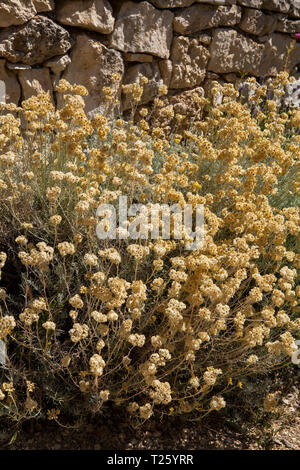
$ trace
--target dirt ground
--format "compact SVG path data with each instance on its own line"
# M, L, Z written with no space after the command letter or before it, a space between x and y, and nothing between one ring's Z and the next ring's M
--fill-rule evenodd
M233 420L225 414L216 413L199 422L184 421L179 418L168 418L162 422L150 420L144 423L142 427L135 429L129 424L124 422L116 413L107 419L99 418L83 425L79 428L64 428L51 421L36 423L27 423L20 432L15 435L13 429L0 429L0 450L247 450L300 450L300 397L299 374L295 373L290 383L283 388L279 404L279 410L277 414L268 413L256 414L254 419L248 419L243 416L238 420ZM8 444L13 435L13 442Z

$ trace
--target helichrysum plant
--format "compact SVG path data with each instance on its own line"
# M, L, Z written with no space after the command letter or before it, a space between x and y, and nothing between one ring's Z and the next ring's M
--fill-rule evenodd
M3 105L0 120L0 283L0 339L7 353L0 369L0 412L2 417L16 421L38 417L59 420L59 413L104 413L108 405L121 407L133 420L143 421L161 413L197 417L226 407L226 392L241 388L245 377L274 369L289 361L296 349L295 342L300 329L299 306L300 289L299 282L299 197L300 109L281 106L277 99L291 80L283 73L272 81L273 98L269 99L267 85L259 86L250 78L248 82L253 91L246 101L230 83L222 87L214 82L209 98L193 95L202 119L196 119L184 130L167 135L163 127L151 127L151 116L155 113L165 121L182 122L185 116L176 116L172 105L166 104L166 89L162 87L151 111L139 106L143 82L126 86L123 91L133 103L132 119L127 121L121 117L110 120L99 114L88 118L84 110L85 87L60 81L57 91L64 95L64 106L56 111L48 94L28 98L21 106ZM205 234L203 246L193 251L185 250L185 239L177 240L171 230L171 240L131 239L99 240L96 235L96 210L101 203L116 204L120 195L127 195L129 203L158 204L204 204Z

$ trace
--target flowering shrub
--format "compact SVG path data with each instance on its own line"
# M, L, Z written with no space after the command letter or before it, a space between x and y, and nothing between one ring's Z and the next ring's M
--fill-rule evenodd
M86 93L85 88L60 81L58 91L64 94L64 106L56 112L48 94L42 94L24 101L21 108L3 104L0 120L0 264L1 282L0 339L6 351L0 371L0 413L16 421L41 416L57 420L60 411L79 415L102 412L109 403L123 408L135 420L146 420L156 413L202 415L226 406L226 392L243 385L243 378L276 368L288 361L296 349L294 341L300 329L299 307L299 188L300 110L296 109L281 110L275 100L268 100L266 86L258 86L245 104L238 91L229 83L222 88L215 82L209 99L194 94L203 118L193 122L188 131L165 138L164 128L151 128L148 122L151 115L146 108L137 108L141 120L126 122L121 118L110 121L102 115L86 116L82 98ZM185 239L176 240L172 231L170 240L99 240L96 235L96 210L99 204L116 202L120 195L127 195L130 202L205 205L205 236L202 249L185 251ZM162 116L174 117L172 106L164 107L165 90L163 86L154 105ZM123 90L131 96L134 110L142 96L142 85L136 84ZM285 73L274 80L275 90L290 83ZM222 100L213 101L221 92Z
M276 105L282 112L292 108L296 109L300 107L300 79L282 79L282 75L275 79L268 79L263 82L263 86L266 87L266 98L275 101ZM240 83L238 88L242 97L246 102L255 95L256 90L261 86L255 79L250 78Z

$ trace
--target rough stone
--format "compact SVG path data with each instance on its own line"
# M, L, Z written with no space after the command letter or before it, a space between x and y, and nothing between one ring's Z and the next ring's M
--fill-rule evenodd
M274 11L278 11L283 13L287 13L289 10L291 5L291 1L289 0L263 0L263 3L262 8L267 10Z
M287 51L292 44L292 38L284 34L278 33L272 33L264 44L265 45L263 56L258 68L258 75L260 76L277 75L278 73L286 68L288 72L292 71L296 65L300 65L300 43L296 43L291 51L287 61Z
M241 7L235 5L229 6L221 6L217 7L210 5L194 5L181 11L175 16L173 25L175 31L181 34L192 34L199 31L220 26L232 26L238 23L241 19Z
M7 81L22 75L27 92L45 89L49 75L54 89L60 78L84 84L90 93L90 97L84 97L88 112L94 110L110 114L116 102L121 96L121 84L111 84L111 73L118 71L124 72L124 60L126 64L126 81L133 81L143 74L149 78L142 100L145 104L152 100L160 83L164 83L170 90L169 95L180 94L182 88L190 90L200 85L207 90L214 79L232 83L243 74L260 77L274 75L286 68L296 76L300 69L300 41L292 43L292 36L300 32L300 0L91 0L0 0L0 71ZM105 85L114 87L114 95L111 101L105 99L102 89ZM61 94L57 94L59 106L62 102Z
M220 6L231 5L235 5L237 2L237 0L195 0L199 3L203 3Z
M243 9L243 14L241 22L239 24L240 29L246 32L255 35L259 35L257 36L268 34L274 31L276 27L277 21L276 17L272 15L264 14L262 11L248 8Z
M39 12L46 12L54 10L55 7L54 0L33 0L34 5L38 13Z
M289 12L289 16L295 18L300 18L300 0L293 0L291 3L290 9Z
M141 63L148 62L152 62L153 60L153 56L146 54L140 54L128 53L124 53L124 58L126 61L133 62L143 62Z
M230 74L225 74L222 76L228 84L229 83L235 83L240 80L240 78L237 74L233 73L228 73Z
M300 20L296 20L294 21L286 19L279 19L278 22L277 20L276 31L292 34L296 33L300 31Z
M71 61L70 56L66 54L64 55L58 56L51 59L50 59L44 63L44 67L45 66L51 69L52 73L57 74L58 74L64 71Z
M171 60L166 59L164 60L159 61L159 66L161 75L163 82L163 84L169 87L172 75L173 66Z
M6 65L7 69L12 71L14 72L18 72L20 70L27 70L31 69L31 66L23 64L18 63L12 64L14 63L7 62Z
M151 3L157 7L162 8L170 8L187 7L193 4L194 2L194 0L150 0Z
M137 64L129 67L126 72L124 78L123 83L127 84L139 82L139 79L143 76L148 77L148 83L143 85L143 93L139 104L146 104L153 100L157 96L158 90L163 84L163 81L160 72L159 67L157 63L150 64ZM128 110L131 106L131 102L130 95L124 95L122 102L123 110Z
M71 47L70 36L68 32L60 26L55 23L49 18L41 16L36 16L30 20L24 25L5 28L0 32L0 57L3 57L14 63L19 62L30 65L39 64L52 57L58 55L63 54Z
M258 43L266 43L264 42L268 41L269 37L268 35L264 35L262 36L258 36L256 39Z
M19 70L18 77L21 85L22 91L22 99L27 99L31 96L36 95L43 92L49 92L53 100L53 95L52 84L50 76L49 69L44 67L45 68L39 68L27 70Z
M263 2L263 0L237 0L237 3L242 6L259 9L262 8Z
M214 33L213 39L210 50L211 58L208 64L208 70L217 73L232 73L232 72L252 74L256 76L262 76L275 75L285 68L287 50L291 43L292 39L284 34L276 33L271 34L263 43L259 43L241 34L234 30L222 29L216 29ZM292 70L295 66L300 63L300 44L296 44L290 54L287 66L288 70Z
M18 104L20 99L21 93L21 91L20 86L16 77L15 74L7 70L6 69L5 65L5 61L4 59L0 59L0 83L2 80L5 84L6 99L6 103L11 103Z
M170 88L190 88L200 84L203 80L205 76L206 68L209 57L209 50L203 46L197 38L189 38L182 36L174 38L171 55L173 66L172 76L170 84Z
M170 48L172 40L172 33L173 13L167 10L159 10L155 8L149 3L145 1L138 4L128 1L123 4L119 12L114 31L111 37L111 47L124 52L141 53L147 53L161 58L168 59L170 54Z
M62 24L81 28L98 32L104 34L108 34L112 32L114 27L114 19L111 4L106 0L66 0L57 4L57 20Z
M255 75L257 71L257 65L261 60L264 48L264 44L260 44L232 29L222 29L224 28L214 30L213 39L210 48L211 59L208 64L208 70L217 73L224 73L241 72L253 74Z
M86 112L103 112L112 113L112 107L120 97L121 87L120 82L112 85L110 76L114 73L119 73L122 79L124 71L124 66L121 54L117 51L109 49L98 41L94 39L86 33L82 32L78 34L76 43L71 52L71 62L61 77L72 84L80 84L87 88L89 95L84 96L85 108ZM105 96L102 90L102 86L113 86L114 91L112 101L105 100ZM57 95L58 106L62 106L62 100L61 93Z
M209 70L206 74L206 78L208 78L210 80L219 80L220 78L221 77L217 74L213 72L209 72Z
M212 39L212 38L211 34L204 32L198 35L197 36L198 40L202 43L206 45L209 45L211 43Z
M0 27L8 27L14 25L19 25L25 23L36 15L37 11L34 4L32 0L29 0L26 2L19 0L6 0L5 2L3 1L0 2Z

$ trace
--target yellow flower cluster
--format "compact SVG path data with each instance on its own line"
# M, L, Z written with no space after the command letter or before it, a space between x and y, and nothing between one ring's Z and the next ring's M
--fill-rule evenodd
M13 302L2 288L0 298L0 339L15 343L12 377L19 377L15 388L0 391L0 400L5 400L9 391L20 397L26 381L35 384L27 393L25 409L31 413L53 394L53 407L57 401L57 390L68 390L59 400L68 408L71 395L80 404L84 393L85 406L95 413L108 401L122 406L137 419L149 419L156 410L172 409L172 413L197 413L223 409L226 403L223 397L228 387L243 387L243 377L273 369L285 361L296 349L295 340L300 330L299 304L300 232L299 193L300 109L284 110L266 96L267 89L256 85L250 103L243 103L233 86L213 84L210 99L195 95L193 99L201 117L191 122L188 130L180 127L185 119L168 100L166 87L162 87L151 111L139 105L147 79L143 78L138 83L124 85L123 92L132 98L135 113L130 121L114 119L98 114L89 119L84 110L85 87L60 81L57 90L64 94L64 105L56 111L46 93L24 101L21 108L7 107L0 117L0 247L0 279L9 285L4 268L6 262L17 268L18 289L23 291ZM156 214L157 224L142 223L144 231L159 228L158 238L146 237L133 241L124 237L100 240L96 236L97 207L108 203L117 208L119 196L127 196L128 204L141 203ZM204 238L202 246L190 251L184 247L191 237L176 214L170 214L170 238L162 237L168 211L155 212L157 205L204 205ZM289 78L282 74L275 78L274 90ZM48 419L57 419L58 411L54 408L48 411ZM151 121L155 112L163 124L155 127ZM52 381L38 375L46 368ZM129 228L126 224L116 232L123 236ZM270 396L264 406L269 409L274 400ZM111 86L102 91L110 100ZM138 224L136 216L130 216L129 221ZM174 135L169 136L171 124L175 127ZM113 76L112 87L121 77Z

